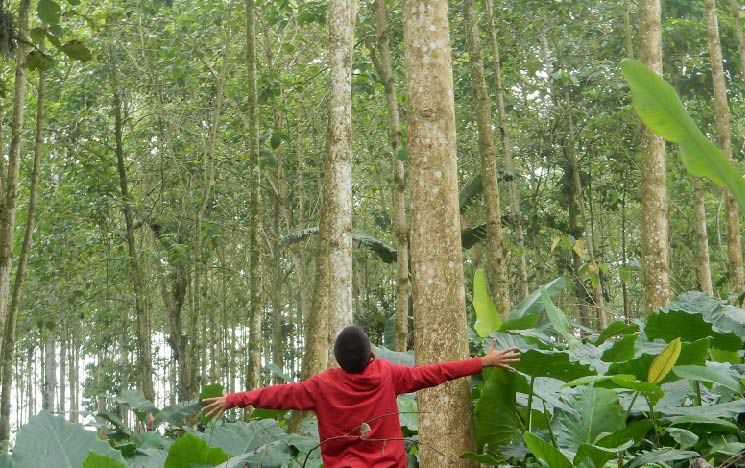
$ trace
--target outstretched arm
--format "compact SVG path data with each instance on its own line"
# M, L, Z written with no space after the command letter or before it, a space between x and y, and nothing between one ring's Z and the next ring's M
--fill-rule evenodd
M520 355L516 347L498 351L496 349L496 342L494 341L485 356L436 364L411 367L391 365L396 393L407 393L439 385L447 381L453 380L480 372L483 367L500 367L510 370L514 370L508 364L520 361Z
M209 404L201 410L209 417L213 414L217 420L227 409L235 407L253 406L258 408L307 410L314 409L315 405L314 399L315 379L311 379L301 382L275 385L245 392L234 393L213 398L207 398L202 401Z

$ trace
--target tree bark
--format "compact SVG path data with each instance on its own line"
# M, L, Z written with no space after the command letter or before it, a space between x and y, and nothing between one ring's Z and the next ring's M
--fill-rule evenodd
M726 85L722 60L721 44L718 28L717 8L715 0L704 0L706 11L708 44L711 63L714 94L714 114L719 143L728 159L732 161L732 153L731 132ZM733 292L740 294L743 288L743 265L739 216L739 209L736 200L730 190L725 190L728 226L728 250L730 281Z
M56 355L56 344L51 330L45 329L43 333L44 337L44 357L43 370L44 380L42 392L42 409L52 412L55 412L55 399L57 383L56 374L57 376Z
M373 4L375 16L376 36L376 51L374 63L378 74L385 89L389 128L389 140L392 152L392 160L394 168L393 188L394 231L396 242L397 255L396 262L395 299L396 307L395 330L396 337L395 349L401 352L406 351L408 339L408 322L409 310L408 306L410 290L409 277L409 258L405 200L405 171L404 162L400 155L402 150L400 116L394 79L389 42L389 28L385 0L374 0Z
M741 17L739 4L738 0L729 0L733 20L735 33L737 39L740 70L740 78L745 84L745 37L743 34Z
M665 145L664 140L642 125L640 148L641 155L640 168L642 180L641 260L642 270L642 292L643 313L647 315L666 304L670 296L668 254L668 217L665 156ZM639 31L641 47L641 61L658 74L662 75L661 18L660 0L639 0Z
M115 117L115 149L122 201L122 209L125 219L127 244L131 271L131 279L134 293L137 328L138 367L139 371L138 386L147 400L154 401L155 393L152 380L153 376L150 323L149 312L146 308L143 277L141 265L135 239L132 202L129 191L124 155L122 136L123 121L122 116L122 103L119 89L114 89L113 102Z
M255 20L255 0L246 0L245 4L246 12L246 50L248 109L248 137L250 177L249 183L250 187L249 213L251 229L249 234L250 296L249 323L250 328L249 345L249 358L246 379L248 388L257 388L259 384L262 309L261 296L262 281L261 268L261 248L258 234L261 229L260 172L258 157L258 111L256 81Z
M520 251L519 266L519 282L520 292L523 298L529 294L529 288L525 247L518 180L512 155L511 141L507 116L504 104L504 94L502 80L501 60L496 32L496 24L493 0L486 0L486 4L493 64L495 77L495 88L500 135L502 144L504 165L505 171L513 173L513 178L509 183L510 218L514 226L516 244Z
M478 23L475 17L474 0L464 0L464 16L467 32L467 39L470 63L472 90L479 138L478 142L481 163L482 193L486 214L487 277L495 304L500 314L505 318L511 307L507 255L502 228L500 198L497 176L496 151L488 92L485 79Z
M9 309L2 342L2 389L0 393L0 453L7 451L10 432L9 422L10 418L10 403L12 384L12 368L15 344L17 318L20 307L20 302L35 223L35 218L39 180L39 169L42 150L45 94L45 73L40 70L37 91L37 99L34 156L29 197L29 204L23 242L17 266L11 297Z
M405 2L403 9L408 106L408 149L411 179L411 241L415 350L417 365L466 357L468 352L458 196L454 98L448 18L448 3L444 0L413 0ZM472 467L475 463L459 458L460 454L474 450L474 438L471 411L470 379L464 378L418 392L421 466Z
M28 25L29 21L30 0L21 0L19 4L18 26L18 42L16 52L16 61L12 123L11 128L11 141L7 164L7 175L5 171L4 164L0 161L0 330L5 330L9 312L10 285L12 273L13 247L13 237L15 226L15 213L16 209L22 135L24 121L25 95L27 80ZM0 336L0 350L2 350L4 338Z
M704 203L702 182L700 178L696 177L691 177L691 183L693 188L694 196L696 219L697 247L698 253L697 257L698 263L699 279L702 291L706 292L713 295L713 289L708 244L708 238L705 207Z
M327 340L330 354L338 332L353 322L351 293L352 279L352 189L351 171L352 163L351 76L352 54L357 5L355 0L330 0L327 20L329 37L330 93L329 121L327 133L327 147L320 230L320 241L324 246L318 251L327 257L318 263L328 265L328 278L326 282L316 281L316 294L321 296L315 312L328 316ZM328 363L335 365L335 360L330 356ZM325 306L326 312L320 311Z

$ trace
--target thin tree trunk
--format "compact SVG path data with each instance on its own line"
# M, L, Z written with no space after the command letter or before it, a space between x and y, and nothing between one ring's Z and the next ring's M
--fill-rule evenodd
M583 224L589 263L589 271L591 275L596 274L598 278L597 284L593 286L593 293L595 305L595 314L600 330L605 329L609 323L607 312L605 307L600 278L600 273L595 258L594 249L593 234L585 208L583 190L581 182L579 166L576 158L575 147L573 119L569 97L565 94L565 99L567 107L566 114L568 129L566 152L572 171L572 177L577 205L579 209L579 213Z
M493 299L500 314L505 317L511 308L508 271L507 252L502 231L500 197L497 176L496 151L488 92L485 79L478 23L475 17L474 0L464 0L464 13L470 62L473 96L479 139L479 150L481 162L482 192L486 214L487 275Z
M518 180L513 159L510 135L504 103L504 94L502 80L501 60L496 32L496 23L494 9L494 0L486 0L489 36L491 44L497 106L497 114L499 121L499 129L502 143L504 166L505 171L513 173L513 177L509 184L510 216L511 221L514 225L516 245L520 251L519 268L519 286L522 297L526 297L529 293L529 288L523 229L523 221L521 213Z
M389 139L391 147L394 170L393 188L394 231L396 242L397 256L396 260L397 264L395 287L396 318L395 322L396 342L395 347L397 351L406 351L408 339L408 321L409 311L408 306L410 290L409 279L409 258L405 200L405 171L404 162L400 155L402 150L400 117L393 73L389 43L389 28L385 0L374 0L373 4L375 16L377 53L373 62L380 77L385 90L389 124Z
M10 284L12 275L13 237L15 226L15 213L16 209L22 135L24 120L25 98L25 91L27 80L28 25L29 19L30 0L20 0L18 20L18 42L16 52L16 61L12 124L11 129L11 141L7 165L7 174L5 174L4 164L0 161L0 330L5 330L9 314ZM2 350L4 337L0 337L0 350Z
M248 109L248 137L250 177L250 198L249 202L250 218L249 248L250 282L249 289L250 301L249 318L250 328L248 362L248 366L246 378L248 388L255 388L259 386L261 331L262 312L261 307L262 278L261 269L261 247L259 241L259 232L261 228L260 171L258 157L259 144L258 139L258 110L256 80L255 17L256 9L254 0L246 0L245 4L246 12L246 50Z
M42 393L42 409L53 412L55 409L55 398L57 383L56 374L57 376L56 361L56 345L52 331L47 329L43 331L44 339L44 361L43 365L44 377L44 381Z
M79 352L76 345L77 341L75 335L74 330L70 335L71 342L70 359L69 367L71 371L70 378L70 422L77 423L79 419L79 404L78 400L79 390Z
M65 330L61 325L60 330L60 342L59 365L59 389L58 412L61 416L65 417L66 393L66 384L67 370L66 366L67 362L67 340L65 334Z
M28 369L27 386L27 408L28 410L27 415L29 419L36 413L35 406L36 406L34 378L35 374L35 348L31 347L28 351L27 364Z
M691 177L691 183L693 188L694 196L696 219L696 227L698 254L697 258L698 262L699 279L702 291L706 292L713 295L713 289L708 246L708 239L705 208L703 196L703 188L701 179L696 177Z
M733 20L735 33L738 44L738 48L740 71L740 78L745 84L745 37L743 34L740 8L738 0L729 0Z
M668 211L666 181L665 150L664 140L656 135L646 127L642 125L640 148L641 155L640 168L642 180L641 260L642 270L642 308L645 315L653 312L667 303L670 296L668 254ZM639 0L639 31L641 47L641 61L658 74L662 75L661 16L660 0Z
M35 212L37 200L40 161L42 150L45 91L45 74L40 69L37 90L37 102L35 135L34 156L29 197L29 204L23 242L18 262L4 334L2 342L2 389L0 393L0 453L7 451L10 432L9 424L10 410L10 401L12 385L12 367L15 344L17 318L20 307L20 302L35 223Z
M132 201L129 192L122 139L122 104L119 90L115 88L113 99L115 118L115 149L122 201L122 209L125 219L127 244L131 271L131 279L134 293L137 328L138 367L139 371L138 380L138 386L147 400L154 401L155 397L153 382L152 354L150 340L151 336L149 312L146 308L142 268L137 250L134 228Z
M454 98L448 18L448 3L444 0L411 0L404 3L403 11L408 105L408 144L411 180L411 241L414 324L414 346L417 363L424 364L468 356L458 195ZM422 466L472 467L474 462L459 458L462 453L474 451L470 379L463 378L417 393L419 414L420 462Z
M703 0L706 9L708 42L712 71L714 94L714 113L719 143L728 159L732 161L732 153L731 132L726 85L723 67L721 45L718 28L717 8L715 0ZM726 198L728 226L728 252L730 276L730 284L734 292L739 294L743 289L743 265L739 216L739 209L736 200L730 190L725 190Z

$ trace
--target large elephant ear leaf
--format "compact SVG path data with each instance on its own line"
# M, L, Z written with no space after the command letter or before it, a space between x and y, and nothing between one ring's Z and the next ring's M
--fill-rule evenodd
M631 89L632 100L634 109L645 125L657 134L669 141L679 144L682 162L691 175L707 178L718 185L728 188L736 198L741 208L745 209L745 181L740 174L727 159L726 155L706 138L684 107L674 88L642 63L632 59L623 59L622 64L622 71Z
M14 466L54 467L63 468L78 468L82 466L90 452L122 462L123 458L120 452L111 448L108 443L98 438L95 432L86 431L81 424L68 423L63 417L55 416L48 412L43 410L22 427L18 433L13 454Z

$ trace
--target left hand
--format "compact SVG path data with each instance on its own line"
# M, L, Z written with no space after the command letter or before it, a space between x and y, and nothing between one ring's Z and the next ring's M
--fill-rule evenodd
M207 418L213 417L213 419L218 420L227 409L229 409L226 399L226 395L221 395L223 396L202 399L202 402L207 403L207 406L203 407L202 411Z

